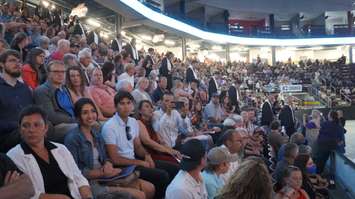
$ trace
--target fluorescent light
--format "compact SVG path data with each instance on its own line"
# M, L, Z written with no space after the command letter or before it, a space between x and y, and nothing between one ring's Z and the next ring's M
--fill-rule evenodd
M171 40L166 39L164 42L164 44L170 46L174 46L175 44L175 42Z
M50 3L47 1L42 1L42 3L45 8L49 7Z
M177 20L169 17L158 12L154 11L146 6L140 2L136 0L119 0L123 3L147 18L158 23L180 31L197 37L206 40L212 41L218 43L227 43L244 45L259 46L309 46L330 45L334 45L355 44L355 37L349 37L327 38L321 38L289 39L277 39L255 38L247 38L221 34L204 31L202 30Z
M101 25L99 22L91 18L85 21L87 22L87 23L92 26L96 27L100 27Z

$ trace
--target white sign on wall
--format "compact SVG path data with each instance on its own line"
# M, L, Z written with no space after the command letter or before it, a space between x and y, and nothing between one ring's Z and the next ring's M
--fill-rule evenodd
M280 91L283 92L302 92L302 85L280 85Z

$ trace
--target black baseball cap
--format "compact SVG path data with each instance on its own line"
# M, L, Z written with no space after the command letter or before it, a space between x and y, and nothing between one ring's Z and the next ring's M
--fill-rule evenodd
M201 163L201 159L206 156L206 151L204 146L200 140L194 139L189 140L183 144L181 149L182 157L183 157L180 163L180 166L182 170L186 171L190 171L196 168Z

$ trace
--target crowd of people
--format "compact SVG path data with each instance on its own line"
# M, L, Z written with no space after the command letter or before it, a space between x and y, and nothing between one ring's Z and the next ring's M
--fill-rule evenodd
M275 66L268 66L259 60L256 64L236 63L223 63L190 59L183 61L174 57L172 52L161 54L150 47L147 51L136 49L135 40L125 42L119 33L111 42L91 38L98 35L93 31L87 34L76 30L82 25L78 21L62 26L55 25L56 17L46 19L41 15L29 15L12 0L1 6L0 29L0 65L1 69L0 84L0 198L39 198L43 199L62 198L131 198L202 199L209 198L228 199L232 198L243 199L277 198L284 199L316 199L327 198L329 181L325 176L324 165L333 151L345 152L345 120L340 111L330 111L326 118L316 110L300 119L295 116L294 98L290 97L281 101L277 93L264 93L263 87L268 84L293 83L308 83L313 77L307 74L319 65L312 63L299 63L300 67L289 63L279 63ZM253 94L243 93L243 87L253 89Z

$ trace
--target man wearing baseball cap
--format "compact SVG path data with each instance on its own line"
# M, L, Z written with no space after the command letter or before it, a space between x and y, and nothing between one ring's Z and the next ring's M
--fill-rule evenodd
M220 175L228 172L230 166L230 162L232 162L237 161L238 157L238 155L234 155L230 153L226 147L216 147L211 149L208 153L207 158L207 166L203 172L202 175L203 179L205 183L208 194L208 199L212 199L216 196L218 192L224 185L225 184L223 179L222 179Z
M182 145L181 152L183 157L180 163L181 170L179 172L175 177L168 187L166 193L166 199L207 199L208 197L207 191L203 179L201 175L201 170L205 167L206 163L206 155L205 148L202 143L202 142L196 139L191 139Z

